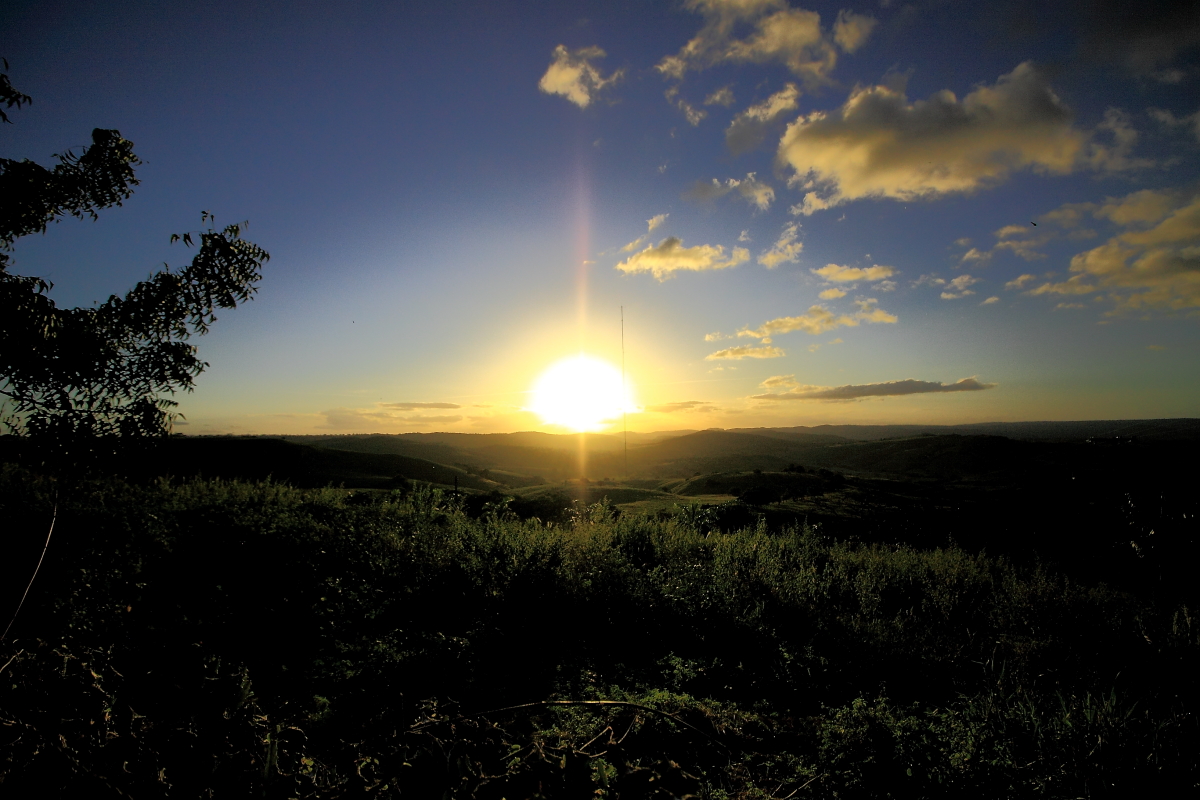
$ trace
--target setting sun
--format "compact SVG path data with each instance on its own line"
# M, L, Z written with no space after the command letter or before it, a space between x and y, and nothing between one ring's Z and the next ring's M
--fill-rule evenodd
M618 418L631 407L621 372L611 364L591 356L582 354L558 361L543 372L533 388L530 410L538 414L545 423L563 426L579 432L597 431Z

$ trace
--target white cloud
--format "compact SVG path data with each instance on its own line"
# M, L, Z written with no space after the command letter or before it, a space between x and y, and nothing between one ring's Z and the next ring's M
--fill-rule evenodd
M771 248L760 254L757 260L769 269L773 269L780 264L787 262L796 262L804 244L798 240L798 224L790 223L785 225L779 238Z
M732 154L736 156L754 149L765 140L769 126L785 114L798 108L799 89L790 82L784 89L773 94L763 102L752 106L735 116L725 134L726 143Z
M647 220L648 232L652 232L662 225L669 216L669 213L665 213L656 215Z
M982 383L972 376L950 384L910 379L870 384L829 387L813 386L794 384L787 392L756 395L751 399L772 401L791 400L844 401L868 397L882 397L929 393L947 393L985 390L995 388L996 384Z
M1114 115L1100 127L1115 138L1112 146L1093 143L1092 134L1074 126L1071 112L1030 62L1025 62L992 84L978 86L960 101L953 92L944 89L925 100L910 102L901 90L883 85L856 88L841 108L831 112L815 112L790 124L780 144L777 157L795 171L790 183L809 190L794 212L808 214L856 199L876 197L908 201L952 193L970 192L1003 182L1015 170L1064 175L1081 168L1112 170L1142 165L1128 158L1130 128Z
M742 230L738 238L738 242L748 242L752 240L749 234L748 230Z
M881 265L876 265L865 268L859 268L839 265L832 263L821 268L809 270L829 282L846 283L862 280L869 281L878 281L890 277L896 273L893 267Z
M605 78L591 62L606 55L604 51L598 47L585 47L573 51L560 44L554 51L554 59L539 82L539 89L548 94L560 95L582 108L586 108L598 92L621 78L623 71L618 70Z
M848 53L855 53L866 41L878 22L874 17L867 15L862 15L843 9L839 13L834 26L834 40L841 49Z
M820 299L827 300L836 299L845 297L847 293L841 289L835 287L831 287L820 292L819 295Z
M982 305L986 305L995 304L1000 302L1000 298L997 296L991 296L986 299L979 304Z
M731 336L727 336L719 332L713 332L705 335L704 341L709 342L718 341L729 338L733 338Z
M764 359L782 357L786 355L785 351L775 347L767 346L756 347L752 346L735 346L718 351L706 356L704 360L738 360L748 358Z
M723 183L715 178L709 182L699 181L691 186L683 195L685 199L703 201L712 201L735 191L742 197L761 211L767 210L774 199L774 188L756 178L756 173L751 172L743 179L728 179Z
M617 264L615 268L626 273L649 272L659 281L667 280L676 271L706 271L730 268L749 260L749 252L743 248L734 247L726 259L724 246L702 245L686 248L678 237L668 237L657 245L648 246L625 261Z

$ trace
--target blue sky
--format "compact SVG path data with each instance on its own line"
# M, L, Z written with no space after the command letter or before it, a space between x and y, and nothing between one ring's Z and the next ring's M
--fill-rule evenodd
M527 410L536 377L558 359L583 352L620 364L620 308L624 306L627 371L637 407L628 424L638 430L774 425L1200 416L1200 94L1200 24L1193 4L845 3L707 2L246 4L8 3L0 13L0 48L14 85L35 99L0 130L0 156L52 163L52 154L87 142L92 127L118 128L144 160L135 197L93 222L66 221L16 243L14 271L51 278L60 305L86 305L124 291L162 264L190 258L168 235L198 228L201 209L226 222L249 220L247 235L273 255L256 300L223 316L199 345L210 367L181 402L189 433L556 430Z

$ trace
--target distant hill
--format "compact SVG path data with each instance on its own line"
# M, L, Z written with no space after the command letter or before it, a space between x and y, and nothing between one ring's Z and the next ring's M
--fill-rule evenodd
M1083 441L1089 438L1135 437L1149 441L1200 441L1200 419L1190 418L1141 420L1043 421L1019 422L996 422L953 425L823 425L810 427L800 426L785 428L732 429L729 432L742 432L760 435L823 435L855 440L870 440L911 437L925 434L942 435L947 434L1004 436L1013 439L1040 441Z
M221 437L201 438L173 437L152 453L154 458L132 466L130 472L144 476L202 477L245 480L261 480L269 478L301 487L338 486L381 489L395 488L406 480L427 482L449 486L457 484L460 488L490 491L505 488L502 484L473 475L459 468L421 459L391 454L360 453L312 447L278 439Z

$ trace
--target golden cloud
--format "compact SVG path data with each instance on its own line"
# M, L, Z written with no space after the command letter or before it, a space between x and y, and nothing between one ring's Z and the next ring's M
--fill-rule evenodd
M1030 294L1078 295L1104 290L1116 305L1115 313L1131 310L1153 310L1181 311L1200 308L1200 196L1186 198L1177 192L1143 190L1119 199L1111 199L1094 212L1128 229L1099 246L1076 255L1071 260L1070 271L1075 274L1065 282L1046 283L1031 290Z
M749 260L749 252L744 248L735 247L726 259L724 246L700 245L688 248L683 246L682 240L677 237L668 237L657 245L648 246L625 261L617 264L615 268L626 273L649 272L659 281L664 281L677 271L710 271L730 268Z
M703 401L683 401L650 406L646 407L644 411L656 413L674 413L699 410L701 411L712 410L711 404Z
M771 346L762 346L758 347L748 346L734 346L713 353L705 357L705 360L738 360L748 358L754 358L758 359L782 357L786 355L785 351Z
M780 237L771 248L759 255L757 261L771 270L782 263L797 261L799 255L803 248L803 243L797 240L798 234L798 224L790 223L785 225Z
M891 266L876 265L865 268L857 268L830 263L820 269L812 269L811 272L827 281L837 283L847 283L861 280L870 281L876 281L888 278L895 274L895 270Z
M563 45L558 45L554 50L552 63L539 81L539 89L546 94L560 95L581 108L586 108L591 102L596 93L621 78L623 71L618 70L605 79L591 61L602 58L607 54L600 47L588 47L572 50Z
M992 85L979 86L960 101L951 90L943 90L922 101L910 102L902 91L882 85L856 88L841 108L831 113L815 112L790 124L780 144L777 157L796 172L791 182L811 189L796 210L806 214L851 200L872 197L912 200L950 193L968 192L1004 181L1012 171L1023 170L1061 174L1073 171L1089 156L1098 169L1111 161L1086 151L1090 135L1072 125L1072 114L1030 62L1025 62Z
M689 0L684 6L705 16L705 25L677 54L665 57L655 68L666 77L681 80L687 71L701 69L723 62L782 63L809 85L820 85L828 82L828 75L836 64L838 46L850 53L862 46L874 26L873 18L844 11L835 22L833 36L822 30L819 13L790 8L785 0ZM749 36L736 38L736 28L746 25L750 27Z
M856 326L862 321L876 323L896 323L898 318L875 306L876 301L872 299L858 301L859 311L852 316L844 314L838 315L819 305L811 306L807 314L791 317L782 317L767 321L757 328L738 331L737 336L762 339L766 340L773 336L799 330L813 335L817 335L841 327Z

